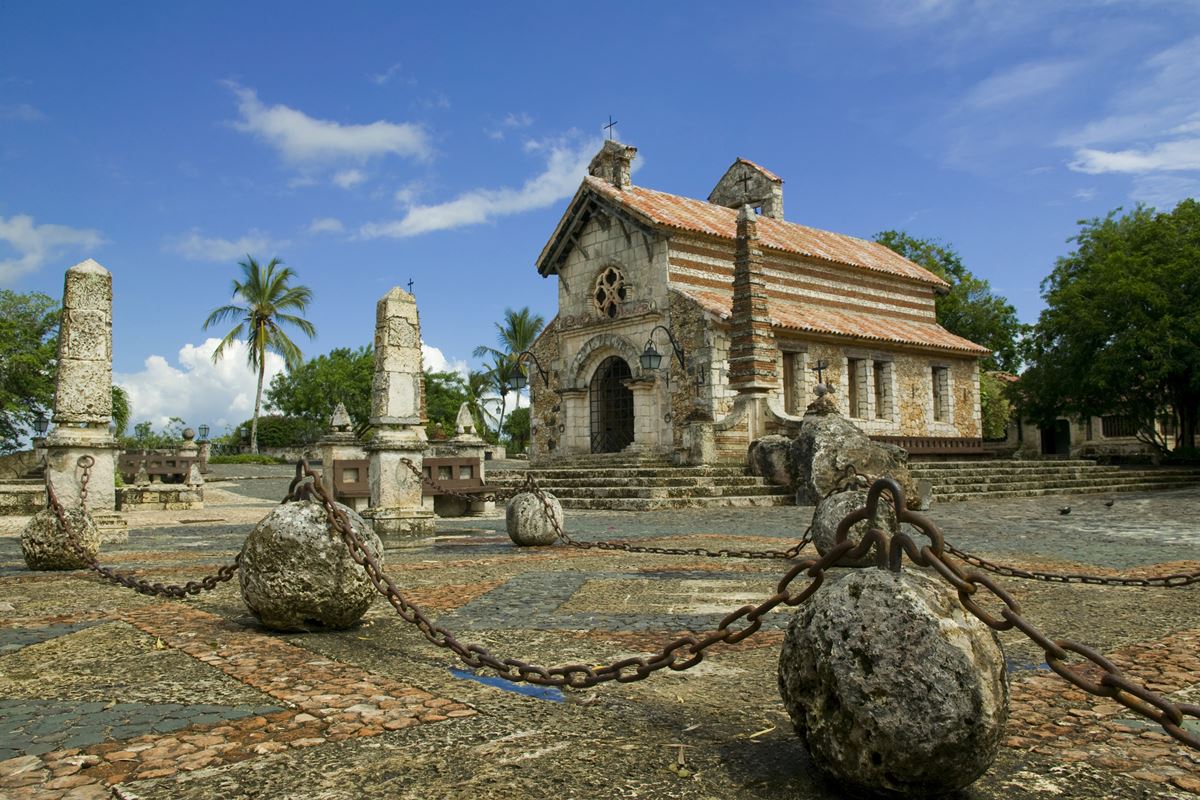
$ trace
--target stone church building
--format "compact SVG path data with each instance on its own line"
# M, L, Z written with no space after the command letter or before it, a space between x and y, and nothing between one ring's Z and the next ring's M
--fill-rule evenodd
M981 436L978 360L989 350L946 331L935 320L934 298L949 287L943 280L880 244L784 221L782 179L744 158L734 162L705 201L632 185L630 172L637 148L607 140L536 262L540 276L558 278L558 312L532 348L538 365L528 364L533 409L531 456L536 459L618 452L667 455L680 464L743 460L750 441L765 434L794 432L818 381L817 367L843 413L869 434L906 444L930 438L967 447ZM663 356L657 369L643 356L649 345Z

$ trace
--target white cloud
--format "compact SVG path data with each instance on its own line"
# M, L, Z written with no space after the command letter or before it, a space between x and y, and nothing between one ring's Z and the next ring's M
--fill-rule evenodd
M365 181L367 177L365 173L357 169L348 169L335 173L332 179L333 183L344 189L349 189Z
M1129 149L1117 151L1107 151L1085 148L1076 151L1076 160L1068 164L1072 170L1092 174L1115 172L1138 174L1163 171L1200 171L1200 138L1164 142L1145 149Z
M981 109L1005 105L1057 89L1079 72L1082 63L1074 61L1058 61L1054 62L1029 62L995 74L977 84L968 94L965 101L970 106Z
M397 62L388 67L384 72L370 75L371 81L377 85L383 86L394 81L405 85L412 86L416 85L416 79L409 76L402 75L403 63Z
M1073 195L1075 198L1085 202L1094 199L1097 193L1095 188L1084 188L1076 191Z
M1193 36L1155 54L1134 70L1124 84L1116 88L1109 100L1108 114L1060 137L1058 144L1074 148L1074 157L1067 165L1074 171L1090 174L1118 173L1135 176L1131 193L1134 198L1162 207L1194 190L1198 182L1192 178L1173 176L1168 173L1200 172L1200 103L1200 36Z
M455 372L461 374L465 379L468 373L467 361L460 359L448 359L440 349L422 341L421 345L424 371L441 372Z
M256 393L257 373L246 364L246 344L239 340L232 344L218 363L212 364L211 356L220 340L214 336L197 345L186 344L178 352L175 366L159 355L148 356L140 373L114 373L113 380L129 392L131 407L131 428L134 423L149 420L157 427L164 426L171 416L182 417L189 425L210 424L215 436L251 417ZM284 369L283 359L276 354L267 353L264 387L269 385L271 377Z
M30 123L44 121L47 117L42 111L31 105L25 103L0 106L0 120L22 122L26 122Z
M525 112L511 113L510 111L497 127L490 129L485 129L485 131L490 138L498 140L503 140L507 132L521 129L529 127L533 122L533 118Z
M309 234L334 233L341 233L344 229L344 225L339 219L330 217L324 218L315 218L310 224L308 230Z
M256 136L277 149L285 159L294 163L319 162L343 159L363 160L390 154L421 159L428 158L432 151L427 133L419 124L378 121L367 124L343 124L333 121L313 118L302 112L283 105L264 106L254 90L229 82L229 86L236 96L241 119L233 124L236 129Z
M199 261L238 261L249 255L257 257L270 253L267 257L273 257L276 251L290 244L287 240L273 240L264 232L254 229L235 240L203 236L196 228L188 233L181 235L168 244L168 249L177 253L190 260Z
M49 260L65 253L78 252L96 248L106 242L98 231L90 229L77 229L62 225L48 224L37 225L31 215L16 215L6 219L0 216L0 242L17 252L16 257L4 257L0 249L0 284L4 284L24 274L37 270Z
M585 172L590 159L599 146L599 142L592 140L573 146L562 140L539 142L529 150L545 151L547 160L545 170L525 182L520 188L476 189L468 191L449 201L433 205L411 205L401 220L365 224L359 231L363 238L389 237L400 238L487 222L495 218L549 206L573 194Z

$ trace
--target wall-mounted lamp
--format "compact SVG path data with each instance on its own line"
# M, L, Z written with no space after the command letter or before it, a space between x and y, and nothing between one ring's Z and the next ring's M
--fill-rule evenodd
M683 351L673 335L668 328L660 324L655 326L651 331L643 352L639 357L640 364L644 370L651 371L659 369L662 359L662 354L658 352L654 345L653 338L654 333L660 329L667 333L672 348L682 367L686 370L686 364Z
M543 382L543 386L548 386L548 378L547 374L540 364L535 355L530 351L526 350L516 356L515 370L510 376L507 383L507 387L513 390L519 391L528 385L528 381L526 372L521 362L526 355L532 360Z

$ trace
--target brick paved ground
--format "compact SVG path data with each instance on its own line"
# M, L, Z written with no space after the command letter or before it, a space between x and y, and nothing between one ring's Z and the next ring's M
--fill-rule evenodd
M358 628L345 632L278 635L255 626L233 583L186 602L160 601L98 582L85 573L27 572L12 528L0 534L0 798L192 798L525 797L836 798L845 792L822 779L787 722L775 686L775 660L790 611L772 612L762 632L733 648L718 649L695 669L583 692L504 686L461 669L378 601ZM503 533L503 520L443 520L437 538L387 549L388 569L408 596L469 642L539 663L600 662L656 650L683 630L707 630L728 610L769 595L784 563L638 555L556 548L518 551ZM997 764L961 798L1195 797L1200 794L1200 753L1185 749L1120 706L1071 689L1046 669L1038 649L1011 631L1001 636L1010 666L1012 720ZM1027 568L1147 574L1200 568L1200 488L1117 497L1111 508L1103 495L949 504L931 512L949 540L965 549ZM1051 585L1005 579L1030 618L1050 632L1096 645L1132 676L1177 701L1200 702L1200 590ZM204 511L138 515L128 543L104 549L103 561L169 582L199 576L233 557L251 521L265 514L287 480L266 478L212 485ZM568 529L580 539L631 538L642 542L780 549L805 529L812 509L777 508L629 514L569 513Z

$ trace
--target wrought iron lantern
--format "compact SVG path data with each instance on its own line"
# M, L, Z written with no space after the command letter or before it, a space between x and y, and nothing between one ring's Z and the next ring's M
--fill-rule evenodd
M210 431L210 427L206 424L201 424L198 426L199 440L203 441L207 440Z
M653 341L653 336L656 331L661 329L667 334L675 355L678 359L681 366L686 370L686 364L682 348L668 328L662 325L656 325L651 331L643 352L639 357L640 364L644 370L651 371L659 369L663 356L656 348Z
M507 384L508 388L517 391L525 388L528 384L528 379L526 370L521 361L527 356L532 360L543 382L543 386L548 386L548 378L547 374L534 354L527 350L520 353L516 357L516 362L514 371L508 379Z
M34 431L39 438L44 436L48 428L48 423L49 421L43 411L39 410L36 415L33 422Z

